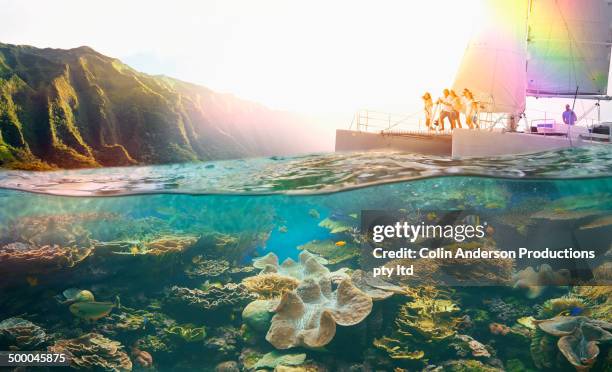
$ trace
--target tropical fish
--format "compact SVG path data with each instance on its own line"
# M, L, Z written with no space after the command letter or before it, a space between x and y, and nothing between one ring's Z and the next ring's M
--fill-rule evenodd
M139 252L139 248L135 245L130 248L130 253L133 255L137 255Z
M282 233L287 233L288 231L288 230L287 226L283 226L285 225L281 226L278 229L279 232Z
M430 212L428 213L427 214L427 219L428 221L432 221L436 219L437 218L437 214L434 212Z
M334 244L338 247L342 247L346 245L346 241L339 241Z
M96 300L92 292L88 290L83 290L75 288L68 288L62 294L67 299L61 303L66 304L71 304L77 302L92 302Z
M310 209L308 213L310 217L317 219L320 219L320 213L315 209Z
M36 277L31 276L27 276L26 279L27 283L32 287L33 287L38 285L38 278Z
M79 318L92 322L108 316L112 310L115 306L115 304L111 302L94 302L76 302L70 305L69 309L72 314Z

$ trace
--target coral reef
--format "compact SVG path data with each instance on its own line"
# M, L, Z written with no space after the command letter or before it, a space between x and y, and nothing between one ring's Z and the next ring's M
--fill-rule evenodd
M0 272L8 274L15 274L21 276L31 274L45 274L58 271L75 266L84 260L91 254L92 250L88 248L63 247L56 245L33 246L25 243L12 243L0 247Z
M583 315L588 316L590 313L589 304L581 298L572 295L569 295L551 299L545 301L539 310L537 316L538 319L547 319L562 315Z
M167 236L163 236L151 241L144 243L144 251L148 254L156 256L174 253L181 253L193 246L198 239L198 236L188 235L169 235Z
M28 243L37 246L52 245L65 246L77 246L83 248L91 248L91 243L90 232L83 227L83 222L116 218L115 215L107 213L95 213L90 213L61 214L41 215L22 217L9 222L5 234L2 234L2 240L8 240L8 242L19 242Z
M58 340L52 345L48 347L48 351L54 353L62 353L66 354L72 367L79 369L94 369L106 371L132 371L132 362L120 343L109 339L99 334L93 333L87 333L77 338Z
M254 330L258 332L266 332L269 328L273 314L273 309L277 306L274 301L260 300L255 300L247 305L242 312L242 318L245 323Z
M522 288L527 289L527 297L531 299L540 296L545 289L550 286L564 286L569 284L570 276L569 270L563 269L557 271L553 271L550 265L542 264L537 271L532 267L530 266L518 272L511 277L515 288Z
M379 278L374 278L371 273L359 269L352 272L351 276L351 280L354 285L372 298L373 301L377 301L386 299L397 293L405 293L405 290L401 287L388 283Z
M284 354L277 351L272 351L262 356L256 363L252 368L257 369L268 368L273 369L279 366L296 366L301 365L305 362L306 358L306 354L302 353L294 354Z
M396 329L391 336L385 336L374 341L374 346L384 351L393 359L401 359L418 360L431 358L436 353L440 352L435 348L442 343L449 340L456 334L460 320L453 315L460 309L445 294L432 288L423 287L415 289L411 295L412 299L401 306L395 320Z
M330 265L334 265L348 261L357 257L360 255L360 249L355 245L350 243L340 246L342 247L337 246L337 243L332 240L313 240L313 241L297 247L300 250L306 250L310 252L326 259Z
M200 341L204 340L206 337L206 331L204 327L198 327L192 324L183 324L171 326L165 329L165 332L169 335L177 337L183 341L188 343Z
M103 326L105 333L113 334L117 333L146 331L150 327L158 329L166 329L174 325L175 322L163 313L159 311L153 311L134 309L128 307L122 306L120 312L114 313L105 318Z
M276 273L267 273L250 277L243 279L242 284L251 292L257 294L260 298L269 299L280 297L283 293L294 290L298 286L299 282L298 280L292 277L280 275Z
M132 357L139 366L143 368L148 368L152 367L153 363L153 359L150 353L146 351L140 350L137 346L133 346L130 353Z
M333 234L350 233L356 229L356 225L358 221L356 219L352 219L352 220L348 217L344 218L334 217L336 216L331 216L326 218L319 223L319 226L327 229Z
M275 273L285 276L291 277L300 280L311 278L318 280L324 278L328 278L333 274L323 265L328 264L326 260L305 250L303 250L299 255L298 263L290 258L286 259L283 263L279 265L278 258L274 253L270 253L265 256L253 260L253 266L261 269L260 274Z
M458 334L459 335L455 335L455 339L456 339L466 344L470 351L471 356L477 358L487 358L492 357L490 353L484 345L470 336Z
M222 307L227 307L243 305L255 299L255 295L251 294L245 286L241 284L228 283L222 286L212 286L205 290L184 288L186 287L173 286L169 292L166 301L170 304L184 305L191 308L206 311L215 310Z
M218 360L226 360L231 357L235 356L238 352L238 348L241 340L241 335L239 330L231 326L223 326L217 328L212 331L210 337L205 340L204 344L204 348L212 352L213 352L214 358Z
M560 316L553 318L537 322L538 328L547 334L555 337L559 337L557 344L559 350L570 364L574 366L578 371L582 371L590 369L595 363L600 351L598 345L599 343L612 341L612 323L596 320L582 316Z
M531 315L533 309L522 303L511 298L504 300L499 297L495 297L483 301L488 309L495 317L498 320L505 323L513 323L519 318Z
M332 340L336 332L336 324L344 326L355 325L365 319L372 309L372 299L352 284L350 280L344 280L340 282L336 291L332 292L330 280L316 282L311 277L302 281L295 291L284 293L278 305L274 310L275 314L272 319L271 325L265 338L279 350L299 346L304 346L314 348L324 346Z
M470 258L438 258L434 259L423 258L415 260L407 259L395 259L386 263L385 267L395 267L399 265L407 267L414 265L414 276L394 276L393 280L404 284L413 285L481 285L485 282L489 285L506 285L510 283L514 266L514 259L492 258L488 259ZM453 243L442 248L449 252L455 252L460 248L464 251L479 249L483 251L495 251L496 249L490 241L475 241L466 243Z
M218 259L223 259L228 261L233 264L237 263L247 255L251 254L255 248L264 244L268 237L268 233L255 230L247 230L237 234L226 234L215 231L203 233L196 244L200 248L207 258ZM262 231L268 228L267 226L261 226Z
M27 320L14 317L3 320L0 324L0 349L5 350L35 350L47 341L47 336L45 332L42 328Z
M229 262L225 260L220 259L206 259L199 255L192 258L192 263L185 271L186 275L191 278L214 278L220 276L228 271L230 268Z

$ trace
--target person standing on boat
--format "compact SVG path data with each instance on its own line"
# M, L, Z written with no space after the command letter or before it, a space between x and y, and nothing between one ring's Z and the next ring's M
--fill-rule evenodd
M431 125L432 121L433 111L433 103L432 98L429 92L425 92L425 93L422 97L422 98L424 102L424 108L426 123L426 125L429 130L432 129Z
M567 109L563 112L562 116L563 118L563 122L567 125L573 125L576 123L577 119L575 112L571 109L569 104L568 104L564 107Z
M472 92L469 89L465 88L463 92L464 102L464 113L466 117L466 123L470 129L474 129L475 119L478 104L474 99Z
M448 89L444 89L443 93L443 97L440 97L436 102L441 108L439 118L440 131L444 131L444 119L447 118L451 124L451 128L454 128L453 112L452 97L450 97L450 92Z
M456 93L453 89L450 92L451 102L452 100L453 115L454 123L451 122L451 125L452 129L458 128L462 128L461 120L460 115L463 110L463 103L461 99Z

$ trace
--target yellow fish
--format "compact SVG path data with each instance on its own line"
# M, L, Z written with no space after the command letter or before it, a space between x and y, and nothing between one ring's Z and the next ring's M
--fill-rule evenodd
M436 219L437 215L435 212L429 212L427 215L427 220L431 221L435 219Z
M115 306L115 303L109 302L95 302L77 302L70 305L69 309L71 313L79 318L89 321L95 321L99 319L103 318L109 315L112 310Z
M342 247L346 245L346 242L344 241L339 241L334 244L338 247Z
M130 253L134 255L136 255L140 252L139 251L138 247L134 245L130 249Z
M31 276L27 276L26 279L27 283L31 286L33 287L38 285L38 278Z

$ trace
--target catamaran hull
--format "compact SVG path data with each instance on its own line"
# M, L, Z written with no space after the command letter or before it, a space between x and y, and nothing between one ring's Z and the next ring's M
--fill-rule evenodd
M450 135L393 135L358 131L344 130L336 130L335 150L338 152L359 151L384 150L405 151L429 155L446 156L451 156L452 144L452 140Z
M395 135L344 130L336 130L336 144L335 148L337 152L353 151L390 150L410 152L427 155L450 156L454 158L482 157L527 154L590 145L599 145L576 136L571 139L559 136L547 136L531 134L481 130L455 129L451 135Z

